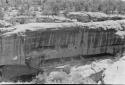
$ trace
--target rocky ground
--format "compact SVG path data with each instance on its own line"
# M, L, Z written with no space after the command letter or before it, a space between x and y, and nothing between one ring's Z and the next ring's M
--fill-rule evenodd
M44 67L45 71L43 74L39 74L34 78L33 78L31 82L19 82L21 81L15 82L1 82L1 84L10 84L8 83L17 84L50 84L64 84L62 83L71 84L125 84L125 80L124 82L125 76L125 60L125 56L119 57L120 56L115 57L107 56L96 57L97 56L90 58L84 58L81 60L73 60L69 63L65 62L65 64L60 64L60 66L57 66L57 64L45 68Z

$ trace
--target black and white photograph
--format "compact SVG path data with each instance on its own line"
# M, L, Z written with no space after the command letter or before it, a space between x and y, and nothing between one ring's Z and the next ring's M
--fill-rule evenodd
M3 84L118 84L125 84L125 0L0 0L0 85Z

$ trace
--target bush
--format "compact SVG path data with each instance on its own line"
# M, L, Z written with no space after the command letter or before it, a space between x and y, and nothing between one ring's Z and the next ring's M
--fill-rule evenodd
M68 76L65 72L54 71L50 73L47 79L46 83L56 83L54 82L59 83L57 82L62 83L63 83L63 81L67 80Z

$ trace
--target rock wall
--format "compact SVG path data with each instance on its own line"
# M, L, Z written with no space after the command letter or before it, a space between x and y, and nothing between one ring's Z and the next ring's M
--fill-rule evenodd
M10 60L16 59L20 60L15 63L21 64L19 63L24 63L25 59L25 57L30 57L37 58L35 59L41 61L41 57L44 56L46 60L47 59L60 58L66 57L70 57L82 55L92 55L105 53L109 53L113 54L116 53L124 48L125 45L124 44L125 39L120 38L116 33L118 30L124 31L124 27L125 21L123 20L119 21L110 21L100 22L86 23L88 24L78 22L74 23L43 23L35 24L34 26L34 23L18 26L15 27L16 29L10 32L5 33L2 38L1 41L1 55L2 59L1 63L6 64L2 61L6 60L10 62L6 62L8 63L12 63L15 62Z

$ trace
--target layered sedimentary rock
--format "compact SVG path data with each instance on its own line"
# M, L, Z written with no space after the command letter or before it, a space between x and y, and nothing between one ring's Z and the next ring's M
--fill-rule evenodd
M105 53L109 53L113 54L118 52L124 49L124 38L120 38L120 37L117 32L120 31L124 32L125 22L125 20L121 20L117 21L113 21L95 22L83 23L79 22L61 23L31 23L22 25L18 25L14 27L15 29L10 32L5 32L1 38L0 49L1 47L0 53L1 59L0 64L8 64L12 63L13 64L17 63L20 64L24 64L26 58L30 57L32 60L31 65L38 66L42 63L42 60L67 57L70 57L82 55L92 55Z

